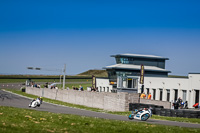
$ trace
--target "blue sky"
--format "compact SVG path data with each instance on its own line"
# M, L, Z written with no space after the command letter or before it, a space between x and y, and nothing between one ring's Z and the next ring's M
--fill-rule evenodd
M26 67L31 66L51 69L62 68L66 63L67 67L67 74L77 74L90 69L101 69L105 66L115 64L115 60L109 55L127 53L140 54L155 55L167 57L171 60L166 61L166 69L172 71L171 75L186 75L190 72L195 72L200 73L200 63L199 59L200 55L200 1L196 0L191 1L181 0L174 1L170 0L165 1L155 0L128 0L102 1L86 0L82 1L74 0L52 0L16 1L9 0L5 1L0 1L0 64L0 74L60 74L60 72L48 71L35 71L27 70Z

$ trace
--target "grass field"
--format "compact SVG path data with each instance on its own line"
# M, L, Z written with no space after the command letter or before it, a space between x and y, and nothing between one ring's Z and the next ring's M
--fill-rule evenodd
M47 98L43 98L43 100L47 102L56 104L63 105L71 107L83 109L88 110L99 112L111 113L112 114L123 115L127 116L131 113L130 111L124 112L115 112L107 111L97 108L93 108L81 105L78 105L64 102L56 100L54 100ZM150 118L152 119L167 120L174 121L183 122L196 123L200 124L200 119L194 118L188 118L172 117L167 117L155 115L154 115ZM36 98L37 96L25 93L20 91L7 89L7 90L12 92L15 93L25 96L32 98Z
M13 132L24 133L30 133L28 132L35 133L71 133L126 133L141 133L145 132L154 133L175 133L196 132L200 132L200 129L184 128L171 126L155 125L139 122L128 122L112 120L108 120L104 119L87 117L81 116L61 114L52 113L48 112L44 112L26 109L15 108L11 107L6 107L0 106L0 132L3 133L9 133Z
M0 83L25 83L27 79L0 79ZM38 82L60 82L60 79L33 79L31 80L37 83ZM93 80L91 79L67 79L64 81L69 82L90 82Z
M60 75L0 75L0 79L23 79L21 78L26 79L32 78L30 79L40 78L41 80L41 78L45 79L50 78L55 79L59 79L60 77ZM72 76L66 75L66 78L75 78L73 79L79 78L83 78L81 79L86 78L92 78L92 75L85 75L87 76L83 75L82 77L82 75L78 75Z

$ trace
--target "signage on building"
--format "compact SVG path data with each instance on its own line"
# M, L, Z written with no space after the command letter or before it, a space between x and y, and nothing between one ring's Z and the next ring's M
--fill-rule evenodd
M118 83L116 82L111 81L110 84L110 85L114 85Z
M144 65L141 65L140 80L140 84L144 84Z
M94 76L92 76L92 88L96 88L96 77Z

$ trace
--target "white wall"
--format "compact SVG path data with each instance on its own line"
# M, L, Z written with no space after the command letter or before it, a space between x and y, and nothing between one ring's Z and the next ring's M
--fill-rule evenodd
M170 102L174 102L175 94L175 90L178 90L178 94L177 98L181 97L182 99L183 97L183 90L186 90L186 101L188 101L188 107L191 108L195 103L195 90L200 90L200 74L189 74L188 78L177 78L159 77L145 77L144 80L144 92L147 93L147 89L145 88L149 88L149 91L152 95L151 99L152 98L153 100L153 89L156 89L156 99L154 100L160 100L160 90L161 88L163 92L162 95L162 101L167 101L167 90L170 90L170 98L169 100ZM98 78L96 79L97 83L97 86L99 89L105 87L105 88L109 87L109 91L110 93L112 89L112 85L109 85L109 79L102 79ZM141 84L139 84L139 76L138 78L138 93L141 93ZM107 88L105 91L107 92ZM200 100L200 97L199 98Z
M189 88L188 79L182 78L170 78L154 77L145 77L144 80L144 91L146 91L146 88L149 88L149 91L152 95L151 99L152 98L153 100L153 89L157 90L156 91L155 101L156 100L160 100L160 90L162 90L162 101L167 101L167 90L170 90L170 96L169 100L170 102L174 102L175 94L175 90L178 90L178 94L177 98L180 97L182 98L182 90L188 90ZM138 89L139 94L140 93L140 89ZM187 99L186 99L187 101L189 100Z
M195 90L200 90L200 74L189 74L188 78L171 78L153 77L145 77L144 80L144 87L146 91L146 88L149 88L151 93L153 93L152 89L156 89L156 100L160 100L160 89L164 90L163 91L163 93L162 97L163 97L162 101L166 101L167 99L167 89L171 90L170 91L170 101L174 101L175 91L176 88L178 91L178 97L184 98L183 97L183 90L186 90L186 101L188 101L188 104L189 108L193 108L192 107L195 103ZM138 89L138 93L140 93L141 89Z
M196 93L195 90L200 90L200 74L189 74L188 78L189 76L189 82L190 92L189 97L191 104L194 104L195 102ZM199 98L200 100L200 96L199 94Z
M109 80L109 79L100 78L96 78L96 86L97 86L99 91L101 92L104 91L105 88L105 92L111 92L112 88L112 85L110 85Z

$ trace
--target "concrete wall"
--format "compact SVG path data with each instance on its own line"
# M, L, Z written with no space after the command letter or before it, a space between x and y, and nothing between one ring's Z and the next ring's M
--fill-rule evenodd
M115 111L128 111L127 95L129 94L125 93L111 93L101 92L103 93L95 92L82 91L68 90L60 90L44 88L35 88L27 87L26 89L26 93L35 95L40 96L46 97L47 98L54 99L66 102L75 104L84 105L90 107L98 108L106 110ZM43 96L42 94L43 92Z
M149 104L153 104L157 105L162 106L167 109L170 109L171 107L171 103L170 102L162 101L154 100L142 99L141 97L140 102L140 103Z

